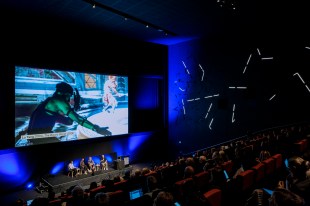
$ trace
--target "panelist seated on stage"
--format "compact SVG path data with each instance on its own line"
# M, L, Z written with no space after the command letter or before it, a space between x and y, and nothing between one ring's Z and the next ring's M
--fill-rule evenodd
M78 173L78 168L74 166L73 161L71 160L68 165L68 175L72 174L71 175L72 177L77 175Z
M92 172L96 171L95 163L91 156L88 158L88 160L87 165L88 163L88 168L89 172L90 172L94 173Z
M108 170L108 162L104 155L101 155L100 166L101 170Z
M80 166L81 174L87 174L87 171L88 169L85 163L85 158L83 157L80 162Z

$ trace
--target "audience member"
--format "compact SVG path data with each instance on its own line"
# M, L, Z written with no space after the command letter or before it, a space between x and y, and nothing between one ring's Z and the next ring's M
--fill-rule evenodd
M287 177L287 188L293 192L299 195L305 199L306 203L310 205L310 179L309 172L310 174L309 162L298 156L294 156L290 158L289 158L288 162L289 174Z
M92 189L94 189L98 187L98 185L96 181L92 181L94 182L91 182L88 189L84 189L86 190L84 191L89 193Z
M131 176L131 170L127 170L126 172L125 170L125 173L123 177L121 177L125 180L129 180Z
M221 165L218 164L211 169L209 169L209 171L211 174L210 182L209 182L213 187L221 189L225 188L227 181L223 168L222 169Z
M304 206L305 204L305 203L304 199L300 196L284 188L276 188L273 192L269 200L269 206Z
M95 205L102 206L108 206L110 205L110 201L109 197L107 193L100 192L96 194L95 197Z
M198 189L194 181L188 181L184 183L183 188L183 193L181 198L179 201L179 203L183 206L209 206L208 201Z
M271 158L271 155L269 151L267 150L261 150L259 156L256 160L257 162L261 162L269 158L270 156Z
M184 175L183 179L191 177L193 177L194 173L195 175L195 170L193 166L186 166L184 170Z
M115 191L114 182L114 180L107 179L103 179L101 182L101 185L104 186L105 186L105 192L111 192Z
M255 189L248 200L246 201L245 206L304 206L309 205L305 202L304 198L293 192L285 188L285 184L284 181L279 181L277 186L273 191L271 190L269 191L264 188L262 189Z
M146 180L147 182L147 193L146 191L145 195L149 195L154 200L159 192L163 190L160 188L159 187L157 179L153 176L151 175L149 176L148 176Z
M202 155L200 155L198 159L196 170L196 173L198 173L202 172L204 167L207 162L206 156Z
M71 192L72 198L69 198L67 202L66 206L82 206L87 205L87 198L84 197L84 191L82 187L78 185L76 185L72 190Z
M174 200L173 196L170 192L162 191L161 192L160 191L154 200L154 206L174 206Z
M128 185L133 188L137 188L140 187L144 188L145 181L145 177L140 174L142 173L140 169L135 169L134 173L133 173L128 181Z
M56 199L56 194L54 190L53 189L49 189L48 192L48 197L49 201Z
M123 181L124 179L120 176L118 175L114 177L113 180L114 183Z
M143 169L142 167L141 175L143 175L148 174L151 170L149 168L145 167Z
M262 189L255 189L247 200L246 199L245 206L268 206L269 204L269 202L270 194L269 194Z

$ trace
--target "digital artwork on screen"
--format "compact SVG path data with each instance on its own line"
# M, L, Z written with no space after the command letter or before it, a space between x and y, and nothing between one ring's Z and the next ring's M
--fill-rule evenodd
M128 77L118 75L94 73L84 73L71 71L15 66L15 147L22 147L26 146L78 140L128 134Z

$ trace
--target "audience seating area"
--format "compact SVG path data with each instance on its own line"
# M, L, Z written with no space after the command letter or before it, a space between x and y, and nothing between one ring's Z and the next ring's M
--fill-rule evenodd
M278 180L282 180L287 176L287 171L284 160L294 155L300 155L309 150L309 125L306 125L297 139L293 135L296 128L280 128L252 135L215 147L204 149L200 151L195 151L194 156L190 154L173 161L168 160L160 165L156 165L152 168L143 168L142 171L135 171L128 177L120 177L119 181L113 180L113 183L109 185L104 181L100 183L98 187L84 192L84 199L94 199L98 193L106 193L110 198L110 205L115 206L125 206L136 205L153 206L154 197L150 194L156 190L156 194L160 191L166 191L171 193L174 197L174 201L183 202L188 192L196 192L207 201L210 206L224 206L233 205L244 206L246 200L254 189L264 187L273 189L276 185ZM65 195L60 195L53 200L48 201L50 206L61 205L63 202L67 202L74 197L69 193ZM136 189L142 189L144 195L135 199L131 200L129 196L129 192ZM262 160L257 159L261 150L269 150L270 156ZM156 181L156 188L151 188L147 180L152 175ZM189 166L194 168L194 173L190 176L185 176L185 168ZM223 170L227 171L228 177L225 177ZM291 150L286 146L291 143ZM201 157L202 156L206 157L205 161ZM240 154L244 154L243 158Z

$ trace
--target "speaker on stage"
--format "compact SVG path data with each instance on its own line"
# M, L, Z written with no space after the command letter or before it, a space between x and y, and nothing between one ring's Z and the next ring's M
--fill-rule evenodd
M124 160L120 159L119 159L115 160L114 161L114 169L119 170L125 169L123 168L125 167Z

